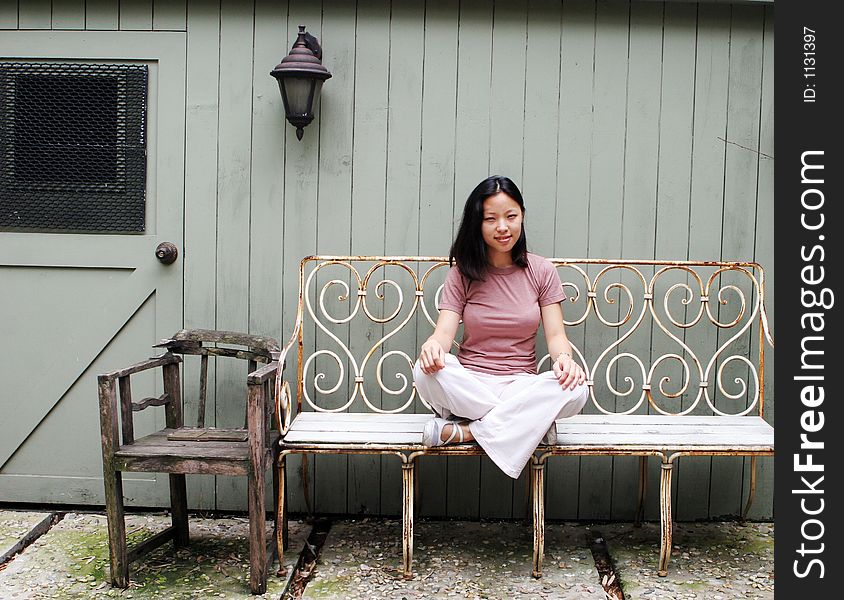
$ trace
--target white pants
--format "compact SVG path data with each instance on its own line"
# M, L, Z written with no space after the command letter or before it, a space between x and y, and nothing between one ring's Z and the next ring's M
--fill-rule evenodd
M588 386L580 385L571 390L563 389L552 371L536 374L492 375L466 369L453 354L445 354L445 368L430 375L423 372L418 360L413 371L416 387L420 394L439 416L447 419L452 415L470 420L469 427L476 440L493 462L510 477L517 478L547 431L556 419L572 416L580 412L588 399Z

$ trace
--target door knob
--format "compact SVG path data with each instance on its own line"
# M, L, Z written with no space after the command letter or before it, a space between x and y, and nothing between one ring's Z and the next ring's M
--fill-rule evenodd
M156 258L163 264L171 264L176 261L178 254L178 250L175 244L168 242L162 242L157 247L155 251Z

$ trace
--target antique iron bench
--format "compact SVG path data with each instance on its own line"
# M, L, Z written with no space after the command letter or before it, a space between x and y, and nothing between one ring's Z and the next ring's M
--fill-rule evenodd
M660 575L666 575L672 540L671 469L681 455L751 456L751 479L745 515L755 493L756 456L774 455L773 427L764 420L764 342L773 344L764 307L764 272L756 263L635 260L553 259L568 298L563 304L567 333L587 376L591 399L581 415L558 421L558 445L539 447L532 458L530 479L534 536L533 576L540 577L544 550L544 470L550 456L640 456L637 520L642 516L647 456L661 459L660 507L661 525ZM415 467L420 456L481 455L483 451L476 443L427 448L420 443L423 424L431 417L430 408L416 392L411 373L420 343L429 336L437 317L437 302L448 265L443 257L309 256L300 261L298 306L292 333L278 357L286 375L277 378L276 398L280 432L278 522L286 523L286 464L289 454L376 454L397 456L402 467L403 573L410 577L413 546ZM539 362L540 371L550 366L547 354Z
M122 369L103 374L98 378L104 481L110 555L110 578L113 585L124 588L129 586L129 564L170 539L177 547L189 544L186 474L238 475L247 477L247 499L249 518L250 589L254 595L266 592L267 573L275 557L275 536L266 536L265 473L274 463L278 448L279 432L271 430L273 403L271 395L278 364L271 359L280 350L277 342L271 338L232 332L193 329L181 331L154 346L167 350L164 354ZM172 526L130 548L126 545L122 472L157 472L169 474ZM206 427L206 404L209 375L209 357L239 358L243 365L242 384L231 393L218 387L216 395L217 406L231 403L242 406L242 420L233 428ZM195 386L196 427L185 426L181 370L183 359L181 355L198 355L199 386ZM163 395L139 400L133 398L131 376L150 370L160 370L163 380ZM153 406L164 406L164 429L136 437L137 426L133 414Z

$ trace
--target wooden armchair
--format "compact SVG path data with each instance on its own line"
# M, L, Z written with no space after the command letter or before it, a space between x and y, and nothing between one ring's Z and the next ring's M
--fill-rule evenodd
M274 339L233 332L204 330L183 330L155 346L167 349L163 355L98 377L104 477L112 585L125 588L129 582L129 563L171 539L176 547L187 545L189 540L185 474L243 475L248 477L250 588L253 594L265 593L268 570L276 554L274 535L268 542L265 529L266 509L264 495L266 469L273 465L278 451L278 431L271 431L272 393L277 367L278 344ZM132 548L127 548L122 487L123 471L169 472L172 526ZM246 405L245 427L232 429L205 427L206 390L209 356L234 358L249 361L243 400ZM184 425L180 366L184 360L178 355L200 355L200 380L196 428ZM159 397L133 401L130 378L134 374L158 368L162 371L164 393ZM137 439L134 434L133 413L151 406L164 406L166 428ZM277 500L278 482L274 479L274 504ZM241 397L228 399L218 397L216 401L241 401ZM122 443L118 436L118 428L122 433Z

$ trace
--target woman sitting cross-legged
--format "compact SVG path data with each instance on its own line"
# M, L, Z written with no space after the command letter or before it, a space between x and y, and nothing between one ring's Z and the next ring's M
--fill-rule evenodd
M583 369L572 357L572 349L565 332L561 302L566 298L558 274L550 261L527 251L523 222L525 209L521 192L509 178L494 175L481 182L469 195L449 258L451 264L439 302L440 311L434 332L423 344L413 372L417 390L439 416L426 423L422 443L428 447L475 440L502 471L516 479L539 443L556 444L555 419L576 415L589 398ZM550 355L554 358L552 371L537 374L535 339L541 319ZM457 357L449 353L462 317L465 331Z

